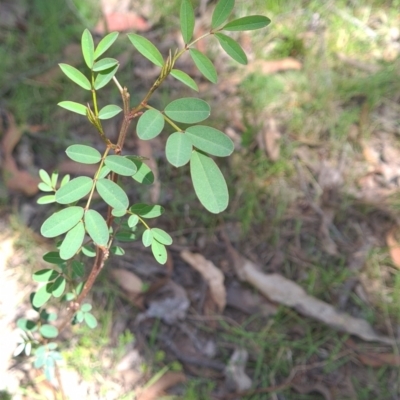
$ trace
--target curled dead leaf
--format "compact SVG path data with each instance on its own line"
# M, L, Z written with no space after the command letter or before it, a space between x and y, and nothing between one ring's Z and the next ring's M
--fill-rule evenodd
M210 289L211 295L215 303L217 304L219 312L221 312L224 310L226 303L226 290L224 284L224 275L212 262L208 260L200 254L194 254L189 251L185 250L180 253L182 258L182 259L192 266L192 267L199 272L208 284Z
M264 149L270 159L275 162L279 159L280 153L280 142L281 134L278 130L276 120L273 118L268 118L264 123L262 131L259 133L258 138L259 146Z
M331 305L314 297L307 294L304 289L292 281L278 274L266 274L262 272L258 266L247 259L239 255L226 238L225 239L239 279L247 282L252 285L271 300L295 309L301 314L322 322L340 331L348 333L359 337L367 341L376 341L388 344L393 344L393 340L386 336L381 335L375 332L369 323L363 320L338 311Z
M389 231L386 237L386 241L387 245L389 248L390 255L395 266L400 269L400 245L398 242L395 238L395 232L396 231L393 230Z
M137 400L157 400L161 398L165 393L167 389L178 384L186 381L186 376L181 372L167 372L163 375L155 382L150 386L140 391L137 397Z
M143 285L143 281L136 275L132 272L121 268L111 269L111 274L115 280L118 285L123 289L129 293L138 294L142 292Z

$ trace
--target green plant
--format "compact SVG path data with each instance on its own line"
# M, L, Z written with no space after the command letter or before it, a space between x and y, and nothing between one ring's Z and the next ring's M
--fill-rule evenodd
M197 97L182 98L172 101L161 111L149 105L149 100L169 74L194 90L199 91L196 82L184 72L174 68L176 60L187 51L203 76L213 83L217 83L217 72L208 57L193 47L200 40L208 36L215 37L227 54L241 64L247 64L247 58L240 45L221 31L242 31L263 28L271 22L267 17L257 15L240 18L226 23L234 5L234 0L220 0L215 7L209 32L192 41L195 19L191 0L182 0L180 11L180 27L185 45L183 49L170 50L166 60L148 39L136 34L128 34L129 40L141 54L160 69L160 74L140 103L132 107L128 90L120 84L115 75L119 67L117 59L101 57L117 39L119 33L113 32L104 37L96 47L89 31L84 30L81 42L83 57L88 70L87 76L74 67L60 63L60 68L68 78L83 89L91 93L92 104L85 105L72 101L61 101L59 106L86 117L102 139L104 146L102 153L93 147L81 144L73 144L66 149L67 156L75 162L97 165L94 177L80 176L72 179L67 175L60 180L56 171L50 175L41 169L39 189L48 193L37 200L39 204L57 203L63 207L52 214L42 223L41 234L47 238L65 237L57 243L57 250L45 254L42 259L53 266L33 273L33 280L41 285L31 296L32 307L39 313L36 320L19 319L18 325L24 332L15 354L33 355L35 368L44 368L47 379L51 381L55 375L57 363L62 357L54 340L70 324L84 323L90 328L95 328L97 323L90 304L84 301L110 255L124 255L124 249L115 243L134 241L140 236L145 247L150 247L156 260L163 265L167 260L166 246L173 244L171 236L160 228L152 227L148 220L160 216L164 210L160 205L142 204L131 204L124 188L127 184L121 177L143 184L152 184L155 176L140 156L122 154L129 125L137 118L137 136L143 140L152 139L161 133L166 122L175 130L166 141L166 157L169 163L178 168L190 163L190 172L195 192L203 206L212 213L221 213L228 205L228 190L223 176L214 160L210 156L225 157L233 153L233 143L224 133L212 127L198 124L210 116L210 105ZM101 108L98 103L97 92L112 80L121 93L122 107L109 103ZM111 142L103 128L102 121L116 116L122 112L122 123L117 142ZM67 306L63 316L59 321L56 314L47 312L44 307L54 297ZM95 191L108 207L105 217L95 209L93 202ZM180 123L191 125L182 129ZM92 264L90 270L86 270L88 262Z

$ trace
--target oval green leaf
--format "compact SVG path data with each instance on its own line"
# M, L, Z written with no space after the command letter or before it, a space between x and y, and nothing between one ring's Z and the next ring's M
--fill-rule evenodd
M136 215L131 215L128 219L127 223L130 228L134 228L138 223L139 221L139 217Z
M97 46L97 47L94 54L94 59L96 59L102 55L115 41L117 38L119 34L118 32L111 32L102 39Z
M41 231L42 236L49 238L55 237L60 235L68 231L76 225L80 221L83 216L84 210L82 207L74 206L62 210L57 212L52 215L42 224Z
M56 264L56 265L65 263L63 262L65 261L61 259L58 252L52 251L54 252L49 252L43 255L43 260L51 264Z
M142 238L142 242L145 247L149 247L152 243L153 239L153 237L151 229L146 229L143 233Z
M137 168L135 164L129 159L125 157L118 155L110 155L105 158L105 165L112 171L120 175L125 176L132 176L137 172Z
M39 173L40 178L43 182L44 183L50 187L52 186L52 182L50 177L46 170L41 169L40 168Z
M88 312L92 310L92 305L88 303L85 303L81 305L81 311L84 312Z
M99 151L92 147L85 145L74 144L70 146L66 149L66 153L68 157L74 161L85 164L94 164L98 163L101 159L101 155Z
M204 207L209 211L216 214L222 212L228 207L229 197L227 186L224 178L220 170L214 161L206 155L197 151L193 151L190 162L190 166L191 176L195 191L198 198Z
M93 329L97 327L97 321L95 317L90 313L85 313L84 315L84 319L89 328Z
M92 187L93 183L93 179L85 176L81 176L71 180L57 191L55 196L56 200L59 204L69 204L79 200L86 196L90 191Z
M32 303L33 307L38 308L42 307L51 297L51 292L49 289L51 285L52 284L46 284L37 290L34 294L32 299Z
M86 106L72 101L61 101L63 102L59 102L58 105L63 108L76 113L82 115L86 116Z
M119 210L123 209L127 209L129 204L129 200L125 192L119 185L108 179L99 179L96 183L96 187L97 191L104 201L112 207Z
M211 27L214 29L218 27L228 18L234 7L235 0L219 0L214 10L212 17Z
M67 260L73 257L78 251L82 245L85 235L85 230L84 225L82 220L78 224L67 233L60 247L60 259Z
M94 210L87 210L84 217L85 227L87 232L95 244L101 246L107 246L109 238L109 230L107 226L106 222L102 216L98 212Z
M62 276L60 276L52 283L51 288L52 295L56 298L58 298L62 296L65 290L66 286L66 279Z
M151 229L153 236L153 238L162 244L166 245L170 245L173 243L173 239L172 238L168 233L163 230L159 228L153 228Z
M130 33L132 34L128 34L128 38L137 50L146 58L156 65L162 67L164 63L163 57L157 48L146 38L142 36L136 34Z
M153 255L157 262L159 262L161 264L165 264L167 260L167 252L165 246L157 241L158 240L153 240L151 246L151 248Z
M163 115L158 110L150 109L145 112L139 119L137 125L137 133L140 139L145 140L152 139L159 135L164 127L165 121Z
M89 30L85 29L82 35L81 42L81 46L84 59L86 64L90 69L93 67L94 59L94 44L92 36Z
M190 140L193 145L200 150L215 156L222 157L228 156L232 153L234 149L234 145L231 139L226 135L222 132L214 128L206 126L199 125L195 126L192 126L186 129L186 135Z
M58 336L58 329L54 326L47 324L45 324L41 326L39 330L42 336L46 338L54 338Z
M91 85L89 81L80 71L73 67L67 64L61 63L59 65L65 75L75 83L84 89L89 90L91 90Z
M141 161L133 157L126 157L128 158L136 165L137 169L137 170L136 174L132 176L133 179L142 184L149 185L154 183L154 175L150 168L144 163Z
M123 216L128 212L126 211L128 210L124 209L119 210L114 208L113 210L112 208L112 215L118 218Z
M92 258L96 256L96 249L89 245L86 245L82 247L82 253L86 256Z
M213 36L215 36L219 42L221 46L229 56L239 63L245 65L248 63L247 57L245 53L238 43L234 40L228 36L221 33L217 33Z
M237 19L232 21L225 25L222 29L230 31L243 31L254 30L263 28L267 26L271 23L270 19L264 16L258 15L254 15L252 16L248 16Z
M160 216L164 212L164 208L162 206L156 205L151 205L140 203L139 203L130 207L131 212L140 216L143 218L154 218Z
M34 331L37 326L36 322L25 318L19 318L17 322L17 327L25 331Z
M208 57L207 57L202 53L199 51L195 49L190 49L189 52L192 59L196 66L203 75L209 80L213 83L217 83L217 73L215 68L213 64Z
M38 185L38 187L41 191L48 192L53 192L54 190L54 189L45 183L44 182L40 182Z
M32 279L37 282L49 282L54 280L59 277L60 273L57 271L53 269L42 269L32 274Z
M116 239L122 242L128 242L135 241L136 239L136 234L133 232L123 231L119 231L115 236Z
M183 39L186 45L189 43L193 35L195 22L195 17L193 7L190 0L182 0L181 4L180 13L180 26Z
M176 167L180 167L186 164L190 161L191 153L193 148L192 143L188 136L181 132L175 132L169 136L167 141L165 150L167 159L169 163Z
M100 60L95 63L93 67L93 71L97 72L109 69L114 67L119 64L118 60L117 60L113 58L105 58L101 60Z
M177 69L172 69L170 74L175 78L194 90L198 92L199 91L198 87L196 83L189 75L182 71Z
M103 119L103 120L112 118L113 117L120 113L122 110L122 108L116 105L108 105L104 107L99 111L99 119Z
M196 98L192 98L183 98L173 101L166 106L165 110L165 114L174 121L186 123L194 123L202 121L208 118L210 114L210 107L208 103L203 100Z
M46 195L48 196L43 196L39 198L38 197L37 204L42 204L40 205L53 203L57 200L55 200L55 195Z
M68 174L64 176L60 183L60 187L64 186L65 184L69 182L70 178L70 175Z
M116 65L115 67L101 71L98 73L95 79L94 86L95 89L98 90L102 88L111 81L113 77L117 71L120 65Z
M75 260L73 261L72 262L72 270L74 274L78 277L83 277L84 275L85 270L84 265L83 263Z

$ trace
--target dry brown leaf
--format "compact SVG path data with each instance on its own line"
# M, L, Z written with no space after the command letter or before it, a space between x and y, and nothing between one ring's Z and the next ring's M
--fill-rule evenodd
M392 344L393 340L388 337L376 333L373 329L370 324L363 320L338 311L331 305L314 297L307 294L304 289L291 280L289 280L278 274L266 274L261 272L260 268L249 260L241 257L226 240L231 256L234 262L234 266L237 274L240 279L249 283L255 287L265 296L274 301L297 310L299 313L322 322L340 331L348 333L359 337L367 341L376 341L388 344Z
M136 275L132 272L125 269L120 268L116 268L111 270L111 274L119 286L126 291L133 294L138 294L142 292L143 285L143 281Z
M396 231L393 230L389 231L386 237L386 241L387 245L389 248L390 255L395 266L400 269L400 245L395 238L395 232Z
M270 159L275 162L279 159L280 153L280 142L281 134L278 130L276 120L273 118L268 118L265 122L263 127L263 131L259 133L258 141L260 146L267 154Z
M103 35L108 32L118 31L119 32L131 31L140 32L145 32L149 30L151 26L145 19L136 13L132 11L128 11L124 12L115 12L109 13L104 15L104 19L99 21L93 31L98 34Z
M282 59L276 60L257 60L253 62L249 63L246 69L246 73L256 73L254 72L265 74L272 74L280 71L291 70L300 70L302 67L302 63L295 59L290 57Z
M224 284L224 276L222 272L210 261L205 258L200 254L195 254L185 250L180 253L183 260L190 264L193 268L199 272L208 284L213 300L217 304L219 312L221 312L224 310L226 303L226 290Z
M379 368L386 365L397 367L400 367L400 356L395 354L389 353L365 353L363 354L358 354L357 357L364 365L370 366L375 368Z
M139 400L157 400L161 398L161 396L165 395L165 391L171 387L186 381L186 376L181 372L168 372L163 375L152 385L139 393L136 399Z

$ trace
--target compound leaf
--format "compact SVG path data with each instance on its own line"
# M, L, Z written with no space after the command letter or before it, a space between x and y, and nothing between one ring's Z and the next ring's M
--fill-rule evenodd
M76 113L82 115L86 116L86 106L72 101L61 101L63 102L59 102L58 105L63 108Z
M225 25L222 29L230 31L244 31L260 29L265 27L271 23L270 19L264 16L258 15L254 15L252 16L248 16L237 19L232 21Z
M137 125L137 133L140 139L144 140L148 140L154 138L159 135L164 127L165 121L163 116L158 110L150 109L145 112L139 119Z
M195 22L195 17L193 7L190 0L182 0L181 4L180 13L180 26L183 39L186 45L190 41L193 35L194 28Z
M199 125L195 126L192 126L186 129L186 134L189 139L193 145L200 150L215 156L223 157L228 156L232 153L234 149L234 145L231 139L226 135L222 132L214 128L206 126Z
M119 65L117 65L113 67L105 70L99 71L95 79L94 86L95 89L98 90L100 89L110 82L117 71L119 67Z
M65 75L75 83L84 89L89 90L91 90L91 85L88 79L78 70L76 68L69 65L68 64L60 63L59 65Z
M219 0L214 10L212 17L211 27L214 29L221 25L229 16L232 11L234 7L235 0Z
M209 58L199 51L195 49L190 49L189 52L192 59L196 66L203 75L209 80L213 83L217 83L217 73L215 68Z
M105 165L112 171L120 175L125 176L133 176L137 172L137 168L135 164L129 159L125 157L118 155L110 155L105 158Z
M72 206L57 212L52 215L42 224L41 231L42 236L49 238L55 237L60 235L68 231L76 225L80 221L83 216L84 210L82 207Z
M128 34L128 38L137 50L146 58L156 65L162 67L164 63L163 57L157 48L146 38L136 34L132 33Z
M109 231L106 222L102 216L96 211L90 209L85 212L84 221L86 230L89 235L95 244L101 246L107 246L109 238Z
M186 123L196 123L204 120L209 117L210 113L210 107L208 103L201 99L188 97L175 100L168 104L165 108L165 114L174 121Z
M69 204L81 199L87 195L90 191L92 187L93 183L93 179L85 176L81 176L71 180L57 191L55 197L57 203L62 204Z
M66 153L68 157L74 161L85 164L94 164L98 163L101 159L101 155L99 151L92 147L85 145L74 144L70 146L66 149Z
M46 338L54 338L58 336L58 330L55 326L47 324L45 324L41 326L39 330L42 336Z
M228 36L221 33L216 33L214 36L216 37L220 44L227 54L240 64L246 65L248 61L245 53L239 44L234 40Z
M188 136L181 132L175 132L169 136L167 141L165 150L167 159L169 163L176 167L180 167L186 164L190 160L192 149L192 143Z
M119 64L118 60L117 60L113 58L105 58L101 60L100 60L95 63L93 67L93 71L97 72L109 69L114 67Z
M94 53L94 59L96 59L102 55L115 41L117 38L119 34L118 32L111 32L102 39L98 44L96 49Z
M93 67L94 59L94 45L93 38L89 30L85 29L82 35L81 42L81 46L84 59L86 64L90 69Z
M209 211L216 214L225 210L228 206L229 196L227 186L224 178L216 163L211 158L204 154L195 150L192 154L190 162L190 166L191 176L195 191L198 198L204 207Z
M157 262L159 262L161 264L165 264L167 260L167 252L165 246L157 241L158 240L153 240L151 246L151 248L153 255Z
M129 204L129 200L125 192L119 185L108 179L99 179L96 183L96 187L97 191L104 201L112 207L118 210L127 209Z
M164 212L164 208L162 206L156 205L151 205L140 203L139 203L130 207L131 212L140 216L143 218L154 218L160 216Z
M166 245L170 245L173 243L173 239L172 238L168 233L163 230L159 228L153 228L151 229L153 237L153 238L162 244Z
M116 105L107 105L100 110L98 115L99 119L103 119L103 120L112 118L113 117L120 113L122 110L122 108Z
M198 87L196 83L189 75L182 71L177 69L172 69L170 74L175 78L194 90L197 91L199 91Z
M78 251L82 245L84 238L85 234L85 230L84 225L82 220L78 224L67 233L60 247L60 259L67 260L73 257Z

